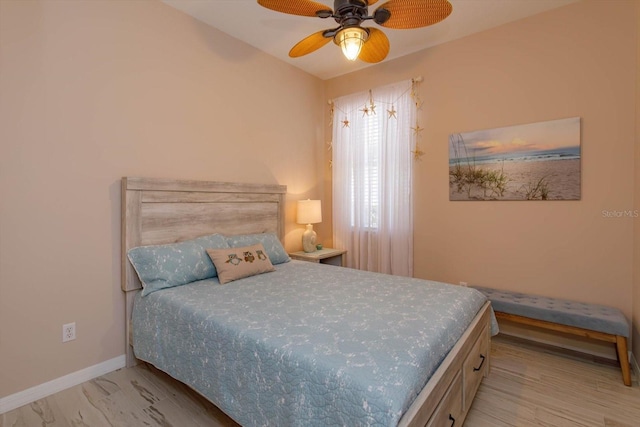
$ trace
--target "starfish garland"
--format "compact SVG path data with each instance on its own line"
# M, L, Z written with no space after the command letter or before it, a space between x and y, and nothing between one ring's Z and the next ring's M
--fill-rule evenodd
M344 118L341 122L343 128L350 127L349 115L356 111L362 112L362 117L369 116L377 114L376 109L377 106L374 101L372 90L369 90L369 99L365 101L362 108L354 107L348 113L338 107L336 108L345 114ZM424 104L420 97L418 89L422 78L416 78L411 81L411 87L404 92L398 98L405 95L409 92L409 95L413 101L414 107L416 110L421 110ZM391 102L391 107L385 109L388 121L392 118L398 120L398 112L395 108L395 103ZM411 151L413 158L417 161L421 159L425 152L421 150L416 140L415 148ZM416 118L415 126L410 128L416 138L421 138L423 129ZM330 108L329 115L330 127L334 122L336 105L331 101L329 101ZM327 151L332 151L333 147L333 140L327 143ZM329 167L332 168L333 160L329 158ZM388 103L384 102L382 103L388 105Z

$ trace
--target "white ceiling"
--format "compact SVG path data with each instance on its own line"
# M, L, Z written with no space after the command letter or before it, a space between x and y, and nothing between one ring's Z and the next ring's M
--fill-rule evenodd
M290 15L273 11L258 5L256 0L162 0L163 2L184 12L254 47L322 79L328 79L364 68L371 65L361 61L351 62L345 59L340 50L335 44L330 43L317 51L300 58L289 58L288 51L301 39L316 32L337 26L334 20ZM381 28L390 39L391 49L385 61L400 57L420 50L568 4L580 0L449 0L453 7L453 13L442 22L425 28L406 30L397 30ZM386 1L382 0L370 7L370 14ZM333 9L333 0L314 0L329 6ZM364 26L377 26L371 21L367 21Z

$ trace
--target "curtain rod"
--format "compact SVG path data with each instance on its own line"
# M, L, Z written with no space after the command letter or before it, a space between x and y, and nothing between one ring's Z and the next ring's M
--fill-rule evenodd
M416 77L411 79L412 82L417 82L419 83L423 81L424 80L422 76L418 76ZM333 104L333 99L330 99L326 102L330 105Z

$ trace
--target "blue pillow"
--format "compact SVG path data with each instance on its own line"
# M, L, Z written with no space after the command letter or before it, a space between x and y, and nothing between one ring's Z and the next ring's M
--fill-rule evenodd
M128 257L143 285L142 297L158 290L182 285L196 281L216 277L217 273L215 268L205 249L221 249L229 247L224 236L215 234L187 241L171 244L138 247L130 249L127 253Z
M259 243L262 244L270 260L273 265L289 262L290 258L276 235L269 233L262 233L260 234L252 234L228 236L226 240L230 248L232 248L255 245Z

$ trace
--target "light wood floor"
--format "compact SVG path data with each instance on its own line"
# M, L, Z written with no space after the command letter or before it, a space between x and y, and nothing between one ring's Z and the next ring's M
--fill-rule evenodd
M633 387L623 386L619 366L598 362L500 336L492 341L492 368L489 377L484 379L466 422L465 427L587 426L616 427L640 427L640 387L635 377ZM146 426L180 427L199 426L237 426L234 422L221 413L217 408L186 387L153 368L142 366L119 370L12 411L0 416L0 427L39 426L52 427L65 426L82 427L121 426L125 427Z

